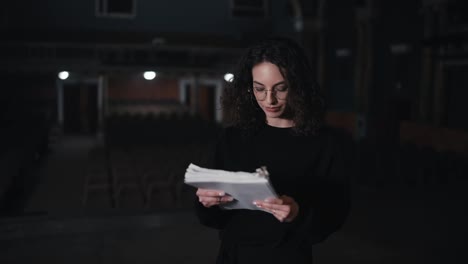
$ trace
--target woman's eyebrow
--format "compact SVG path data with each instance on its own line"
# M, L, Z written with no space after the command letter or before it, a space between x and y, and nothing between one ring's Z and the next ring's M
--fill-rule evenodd
M286 84L286 81L281 81L273 85L273 87L283 84ZM265 85L260 82L254 80L253 83L264 86Z

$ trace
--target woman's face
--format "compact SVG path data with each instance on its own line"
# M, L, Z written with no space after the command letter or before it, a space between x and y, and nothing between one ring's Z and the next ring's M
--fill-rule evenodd
M258 104L265 114L269 125L283 127L292 125L292 121L283 117L287 105L288 87L287 82L276 65L269 62L263 62L256 65L252 69L252 75L253 79L252 90Z

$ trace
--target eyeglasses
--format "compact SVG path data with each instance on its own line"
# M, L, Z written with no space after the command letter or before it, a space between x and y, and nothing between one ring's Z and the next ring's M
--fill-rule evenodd
M273 89L269 90L266 89L262 87L254 87L253 90L254 93L256 98L258 101L262 101L266 99L268 90L269 91L279 100L285 100L287 96L288 92L288 87L286 86L283 86L279 87L274 87Z

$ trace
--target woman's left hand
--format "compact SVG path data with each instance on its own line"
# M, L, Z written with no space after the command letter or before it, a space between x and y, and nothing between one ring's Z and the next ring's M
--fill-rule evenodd
M273 214L280 222L290 222L294 220L297 216L299 211L299 206L294 199L285 195L280 196L282 197L276 198L268 198L263 201L258 200L253 203L258 207L264 209L269 212Z

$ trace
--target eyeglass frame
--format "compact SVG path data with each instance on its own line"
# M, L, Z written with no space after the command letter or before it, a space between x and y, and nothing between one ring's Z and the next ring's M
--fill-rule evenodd
M272 92L276 99L281 100L286 100L287 98L287 93L289 92L289 88L287 85L284 91L279 90L275 87L272 89L265 89L262 91L261 92L259 91L254 87L252 87L252 90L256 100L259 101L263 101L267 99L267 93L268 91ZM285 97L283 98L278 98L277 94L279 93L277 92L284 93L285 93ZM263 92L263 99L259 99L257 94Z

